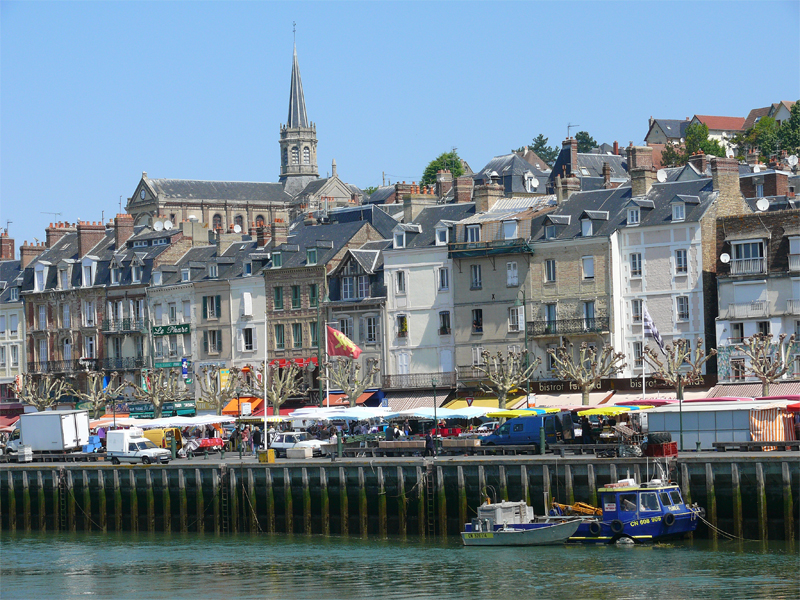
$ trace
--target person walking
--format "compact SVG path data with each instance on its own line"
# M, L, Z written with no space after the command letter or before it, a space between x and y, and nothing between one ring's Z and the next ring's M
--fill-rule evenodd
M590 444L594 443L593 433L591 423L586 416L582 416L581 421L582 443L585 444Z
M433 438L430 432L427 432L425 439L425 451L424 456L431 456L436 457L436 451Z
M255 428L252 435L253 456L257 456L258 449L260 449L262 441L262 434L260 428L256 427Z
M249 426L245 426L244 430L242 432L242 439L241 437L242 444L242 448L244 452L250 452L250 431Z

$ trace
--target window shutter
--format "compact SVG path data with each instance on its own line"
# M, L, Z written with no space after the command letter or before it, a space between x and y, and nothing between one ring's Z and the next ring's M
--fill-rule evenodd
M207 354L209 350L208 343L208 332L204 330L203 335L203 342L204 352ZM205 308L205 304L204 302L204 306Z
M112 302L108 301L110 302L107 302L107 309L106 318L108 319L112 319L114 315L113 316L112 307Z
M208 317L207 297L203 295L202 300L202 313L203 319L207 319Z
M243 315L248 316L252 316L252 297L250 292L244 292L243 297Z
M258 347L257 340L258 337L257 334L258 333L256 328L251 328L252 336L252 348L254 351L257 350L257 345Z
M366 337L366 331L365 333L366 325L365 318L361 317L359 319L359 342L362 343L365 341Z
M215 298L215 316L216 318L220 318L221 314L221 295L217 295L213 298Z
M222 352L222 347L221 330L217 330L217 336L216 334L217 344L217 352ZM219 300L220 296L217 296L217 300Z
M237 350L240 351L240 352L244 350L244 339L243 330L238 328L237 333Z

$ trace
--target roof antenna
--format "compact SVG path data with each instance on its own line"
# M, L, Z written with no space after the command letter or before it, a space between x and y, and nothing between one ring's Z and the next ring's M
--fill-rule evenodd
M55 221L56 220L55 217L60 216L63 214L60 212L50 212L42 211L41 214L48 214L53 216L53 220Z
M579 127L579 125L568 123L568 140L570 137L570 129Z
M5 231L6 235L8 235L9 231L9 224L13 222L14 221L8 220L7 219Z

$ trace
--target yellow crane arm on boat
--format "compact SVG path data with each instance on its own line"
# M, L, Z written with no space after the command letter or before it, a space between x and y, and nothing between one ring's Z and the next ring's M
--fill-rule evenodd
M553 502L551 507L560 509L564 515L573 515L578 514L596 516L602 516L602 509L590 505L586 503L578 502L572 505L558 504L560 503Z

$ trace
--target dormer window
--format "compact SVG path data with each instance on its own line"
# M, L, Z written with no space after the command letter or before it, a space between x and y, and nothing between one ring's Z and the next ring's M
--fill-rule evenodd
M119 284L121 279L121 270L119 266L114 266L111 270L111 284Z
M556 226L551 224L552 225L546 225L545 228L545 239L555 239L557 235Z
M162 272L158 271L156 271L152 273L152 282L154 286L158 286L162 285Z
M159 239L155 239L151 242L153 246L164 245L168 245L170 239L166 238L161 238Z
M440 228L436 230L436 245L446 245L449 239L448 230L447 228Z
M139 265L132 265L131 270L132 283L140 283L142 278L142 267Z
M10 290L10 300L11 302L15 302L19 300L19 288L13 286Z
M148 244L147 240L139 240L133 242L133 247L136 248L142 247L146 247Z
M317 264L317 248L308 248L306 252L306 260L308 266L315 265Z
M245 262L243 265L243 275L244 277L248 277L252 275L252 263L250 262Z
M60 288L63 290L67 290L70 288L69 271L66 267L59 270L59 276Z
M396 249L405 248L405 232L398 232L394 234L394 242L393 247Z
M672 206L672 222L679 222L685 220L685 204L681 203L674 203Z
M282 254L279 252L274 252L272 255L272 267L275 268L280 268L282 265Z
M503 235L505 240L517 239L518 225L516 221L503 221Z
M637 207L633 207L628 209L627 222L628 225L638 225L640 222L640 209Z
M181 281L184 282L189 282L191 279L191 272L189 268L183 268L181 272Z
M589 237L593 235L593 225L591 219L583 219L581 222L581 233L582 237Z
M466 241L470 243L476 243L481 241L481 232L480 225L474 224L476 225L466 225Z
M217 278L218 276L218 265L216 264L210 264L208 268L208 272L209 278Z
M581 175L586 176L588 177L590 174L589 170L585 167L581 167L579 168Z
M43 291L45 287L46 275L46 266L40 263L38 263L35 268L35 272L34 291L38 292Z

